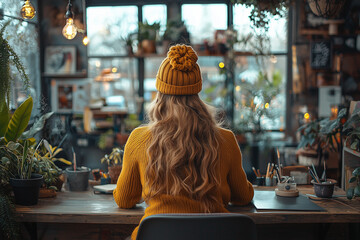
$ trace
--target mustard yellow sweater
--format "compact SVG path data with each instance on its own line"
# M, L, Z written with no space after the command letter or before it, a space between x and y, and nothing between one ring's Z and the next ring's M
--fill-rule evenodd
M149 189L145 188L144 176L147 163L146 142L150 137L150 130L146 127L139 127L132 132L125 147L123 162L123 167L113 194L115 201L120 208L132 208L147 194ZM242 160L240 150L234 135L231 131L224 129L220 129L221 136L219 153L221 162L219 167L221 182L219 189L219 203L224 203L216 206L216 212L228 212L226 206L230 203L238 205L243 205L247 204L252 200L254 193L251 183L247 181L246 175L242 167ZM167 213L199 213L201 208L202 203L191 199L185 196L178 196L162 195L146 203L147 205L143 219L148 216L156 214ZM132 234L132 239L135 240L137 235L138 227L136 227Z

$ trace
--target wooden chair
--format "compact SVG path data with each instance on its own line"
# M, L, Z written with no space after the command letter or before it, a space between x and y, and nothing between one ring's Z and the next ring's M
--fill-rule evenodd
M137 238L137 240L199 240L234 240L238 239L245 240L257 240L256 229L256 225L250 217L241 214L221 213L211 214L161 214L149 216L142 221L139 227Z

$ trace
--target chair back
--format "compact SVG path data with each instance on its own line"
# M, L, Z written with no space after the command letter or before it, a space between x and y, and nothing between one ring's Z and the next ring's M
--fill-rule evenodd
M257 240L256 229L256 225L250 217L241 214L221 213L213 213L211 214L161 214L149 216L142 221L139 227L137 238L137 240L239 240Z

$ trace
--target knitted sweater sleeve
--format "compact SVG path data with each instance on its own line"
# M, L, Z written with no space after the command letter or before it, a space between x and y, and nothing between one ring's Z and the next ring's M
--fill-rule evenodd
M132 208L138 203L141 198L142 191L142 187L140 178L138 162L136 151L134 151L138 139L137 138L136 130L130 135L127 143L125 146L123 160L122 170L118 179L116 188L113 193L114 199L117 204L120 208Z
M252 199L254 194L254 190L252 184L248 181L244 170L242 166L242 158L241 154L240 149L233 133L231 135L228 139L228 143L231 150L231 161L228 177L228 182L230 187L231 193L231 198L230 203L236 205L245 205L249 203Z

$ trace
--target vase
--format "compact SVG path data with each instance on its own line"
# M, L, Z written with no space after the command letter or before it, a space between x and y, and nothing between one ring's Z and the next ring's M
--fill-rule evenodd
M72 167L68 167L65 171L67 176L67 180L69 185L69 190L72 191L86 191L88 188L88 183L90 171L90 168L84 167L78 168L77 167L75 172Z
M120 165L116 165L112 166L109 166L108 169L109 174L111 181L112 184L116 184L119 176L121 172L122 168L122 166Z
M12 187L14 193L15 199L15 203L21 205L29 206L32 205L36 205L38 202L39 194L39 190L41 185L43 181L43 176L39 174L32 174L30 179L28 179L10 178L10 184Z

